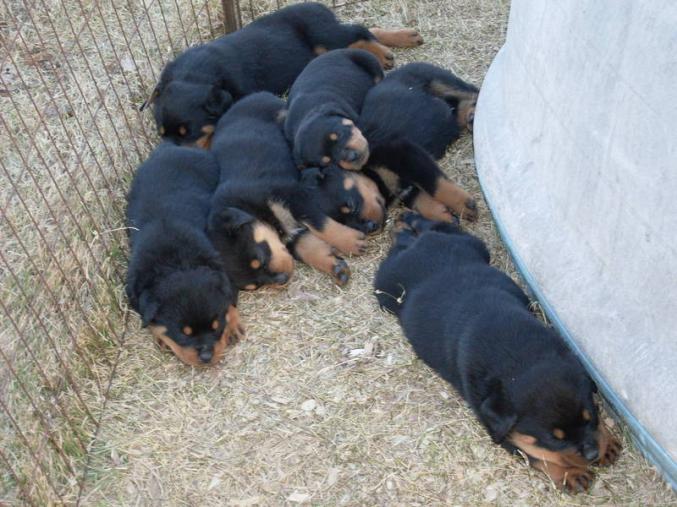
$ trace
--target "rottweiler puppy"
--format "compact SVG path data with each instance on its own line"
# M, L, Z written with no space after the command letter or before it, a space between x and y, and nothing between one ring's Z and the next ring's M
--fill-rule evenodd
M131 250L126 283L126 292L132 307L141 315L143 327L149 326L158 343L171 349L179 359L190 365L214 364L220 360L228 343L239 339L244 333L237 310L237 290L232 287L218 254L206 235L207 220L212 196L218 181L219 169L211 153L195 148L179 147L170 143L162 143L139 168L134 177L128 197L127 220Z
M329 52L315 59L304 69L291 87L288 99L288 112L285 123L285 132L293 148L294 160L299 168L322 167L334 164L349 170L359 170L366 162L369 156L369 148L366 140L356 125L367 92L377 83L383 79L383 72L378 61L371 53L358 49L342 49Z
M591 463L609 464L616 460L621 447L600 421L593 395L596 388L579 361L556 332L542 324L529 310L529 300L522 290L505 274L489 265L489 253L481 240L460 230L456 224L430 221L417 214L410 213L405 216L388 257L382 263L375 278L376 294L381 307L397 315L404 332L419 357L454 387L470 406L494 441L513 453L519 450L526 454L531 465L547 474L559 486L574 492L587 489L592 482Z
M365 189L354 184L344 185L332 200L324 200L319 188L300 182L300 174L293 161L290 148L282 130L285 102L266 91L248 96L237 103L222 117L217 126L211 150L215 155L221 170L220 182L214 196L209 223L210 237L224 257L228 274L238 287L250 290L266 285L285 284L293 269L292 257L280 239L280 234L295 238L292 244L294 254L303 261L333 276L337 283L343 284L348 281L349 273L346 262L333 252L333 247L347 254L361 254L366 246L364 233L346 226L333 219L330 215L340 213L343 206L350 206L350 214L358 213L366 220L382 221L382 208L378 208L379 215L369 216L375 211L363 205L374 198L359 193ZM308 233L318 239L302 238ZM318 258L317 249L324 253Z
M416 30L405 29L392 31L374 28L374 34L361 25L341 24L330 9L318 3L302 3L283 8L254 21L240 30L205 44L188 49L165 67L158 84L146 104L153 103L155 119L160 135L181 144L196 143L206 147L218 119L233 103L246 95L259 91L268 91L280 95L288 89L305 66L316 56L332 49L343 48L353 45L374 52L385 67L393 67L393 54L384 44L400 47L413 47L423 42Z
M416 210L428 218L447 221L453 221L450 211L469 220L477 219L477 205L470 195L449 180L434 160L442 157L450 144L459 137L462 129L471 129L478 91L476 87L463 81L447 70L425 63L411 63L393 71L382 82L368 90L357 125L367 139L371 155L364 172L375 181L388 202L400 197L405 205Z

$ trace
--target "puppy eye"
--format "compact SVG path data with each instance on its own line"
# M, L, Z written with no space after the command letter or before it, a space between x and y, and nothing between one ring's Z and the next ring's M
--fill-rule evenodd
M178 132L180 136L185 136L187 133L187 128L183 125L179 127Z
M212 323L211 327L214 331L218 329L219 327L219 321L216 319L214 319Z
M190 336L193 334L193 331L191 327L189 326L184 326L182 330L183 334Z
M348 205L343 205L342 207L341 205L340 211L344 214L349 214L353 211L352 210Z
M592 416L590 412L586 409L585 408L582 412L582 418L586 421L590 421L592 418Z
M337 141L338 137L338 134L334 132L333 132L328 135L330 136L328 136L331 141Z
M164 136L166 132L166 130L164 126L160 126L159 130L159 134L160 136Z
M253 269L258 269L261 267L262 263L257 259L252 259L250 263L250 267Z
M324 165L328 165L330 163L331 159L329 156L325 156L321 158L321 163Z
M554 428L556 429L553 429L553 434L557 439L562 440L565 438L565 433L562 429L558 428Z

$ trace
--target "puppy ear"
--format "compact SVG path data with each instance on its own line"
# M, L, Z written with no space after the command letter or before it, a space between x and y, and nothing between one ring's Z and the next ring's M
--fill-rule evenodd
M497 379L493 379L489 382L488 395L481 403L479 409L479 417L481 421L487 428L494 443L500 443L505 439L512 429L517 421L517 416L514 412L512 405L507 399L501 382Z
M238 208L232 207L226 207L217 211L213 211L209 221L209 226L211 230L232 233L236 232L245 225L251 223L255 220L253 216L246 212Z
M142 319L142 323L143 327L146 327L153 322L159 309L159 304L153 297L149 290L144 290L139 297L139 312Z
M232 95L225 90L216 86L212 86L204 107L209 114L220 117L230 106L233 101Z

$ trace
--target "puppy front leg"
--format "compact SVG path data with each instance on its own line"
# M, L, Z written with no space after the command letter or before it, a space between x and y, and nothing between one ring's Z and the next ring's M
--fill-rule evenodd
M550 462L531 458L529 461L532 467L546 474L559 489L563 489L573 494L586 491L591 487L593 479L593 474L588 468L572 467L566 467Z
M348 265L345 260L335 254L330 245L308 231L303 231L292 240L289 247L294 255L303 262L322 272L329 274L334 280L337 285L343 286L348 283L351 274Z

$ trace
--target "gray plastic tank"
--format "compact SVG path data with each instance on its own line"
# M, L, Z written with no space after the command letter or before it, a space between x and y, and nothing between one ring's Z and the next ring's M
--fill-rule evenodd
M660 469L674 488L677 480L677 2L670 0L643 2L594 1L540 2L513 0L506 42L493 63L482 86L474 126L475 154L481 185L498 227L519 268L553 322L581 356L607 399L629 426L642 450Z

